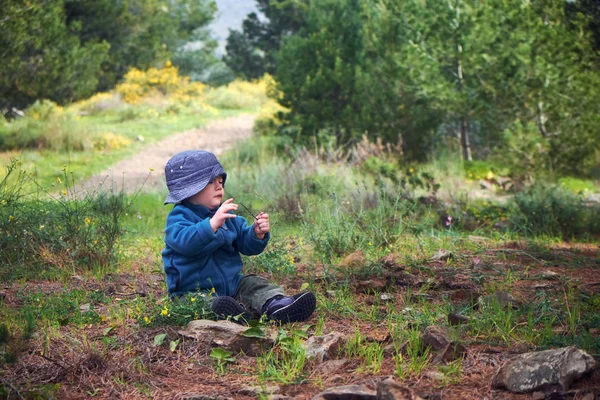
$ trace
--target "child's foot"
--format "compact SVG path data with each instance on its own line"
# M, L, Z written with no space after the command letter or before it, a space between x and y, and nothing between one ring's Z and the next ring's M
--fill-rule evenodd
M267 301L263 307L263 313L265 313L268 319L287 323L303 321L309 318L316 308L316 299L314 294L310 292L304 292L290 297L279 295Z
M222 320L230 319L234 322L241 324L245 324L249 321L253 319L253 314L249 311L240 303L233 298L228 296L220 296L215 298L211 305L211 309L216 315L217 319Z

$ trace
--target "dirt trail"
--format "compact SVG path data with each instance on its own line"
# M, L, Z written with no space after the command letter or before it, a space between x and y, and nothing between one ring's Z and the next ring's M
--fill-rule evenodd
M119 191L123 188L126 193L132 193L138 190L143 185L143 192L165 189L164 167L170 157L181 151L193 149L201 149L210 151L218 155L231 148L241 141L250 137L255 116L251 115L241 115L211 122L204 127L182 132L145 147L137 154L129 158L118 162L110 168L92 177L77 187L76 192L86 192L114 188Z

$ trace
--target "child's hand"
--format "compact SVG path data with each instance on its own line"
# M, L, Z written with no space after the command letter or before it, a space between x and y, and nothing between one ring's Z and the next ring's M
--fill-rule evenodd
M214 233L224 224L226 219L236 218L238 216L229 212L237 210L238 206L237 204L233 203L233 198L229 198L223 202L223 203L218 209L215 214L210 220L210 224Z
M269 215L261 211L256 217L254 224L254 231L258 239L262 240L265 236L270 230L269 219Z

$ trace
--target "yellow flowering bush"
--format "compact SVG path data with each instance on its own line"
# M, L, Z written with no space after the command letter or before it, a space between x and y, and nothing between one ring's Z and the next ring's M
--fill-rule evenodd
M130 104L138 104L145 98L158 95L167 96L176 101L188 101L202 96L205 90L205 85L199 82L190 82L190 77L183 77L179 75L178 68L174 66L168 61L163 68L159 69L155 68L151 68L146 71L142 71L135 68L130 69L124 76L124 81L115 88L116 92L122 95L124 101Z
M93 144L95 149L100 151L105 150L117 150L128 146L131 144L131 140L121 135L116 134L112 132L107 132L100 135L93 140Z

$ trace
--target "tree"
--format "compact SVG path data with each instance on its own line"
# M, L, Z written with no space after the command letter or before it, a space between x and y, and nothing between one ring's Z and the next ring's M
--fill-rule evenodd
M361 8L359 0L318 0L312 2L308 12L306 25L297 35L288 37L283 41L278 58L275 78L282 96L278 101L285 107L291 110L285 117L286 123L301 128L301 140L321 133L332 133L337 145L342 145L363 135L355 128L356 118L360 110L360 96L356 93L355 78L363 59Z
M101 81L98 90L106 90L112 88L119 79L132 67L147 69L165 61L182 48L189 40L211 39L199 36L199 32L211 22L216 11L216 6L213 0L91 0L67 0L65 4L68 26L77 31L83 43L105 41L110 44L109 58L102 65Z
M95 91L102 62L107 59L109 45L103 41L92 41L82 44L77 34L68 29L65 22L64 1L31 0L27 2L16 0L6 0L3 5L3 14L0 20L0 101L0 110L13 107L24 108L38 99L45 98L61 103L76 100L90 95Z
M238 76L248 79L257 79L266 73L274 74L276 69L276 55L280 47L283 38L296 34L304 26L309 2L308 0L257 0L257 4L261 17L255 13L250 13L243 22L242 32L231 30L227 40L225 62L234 72Z

